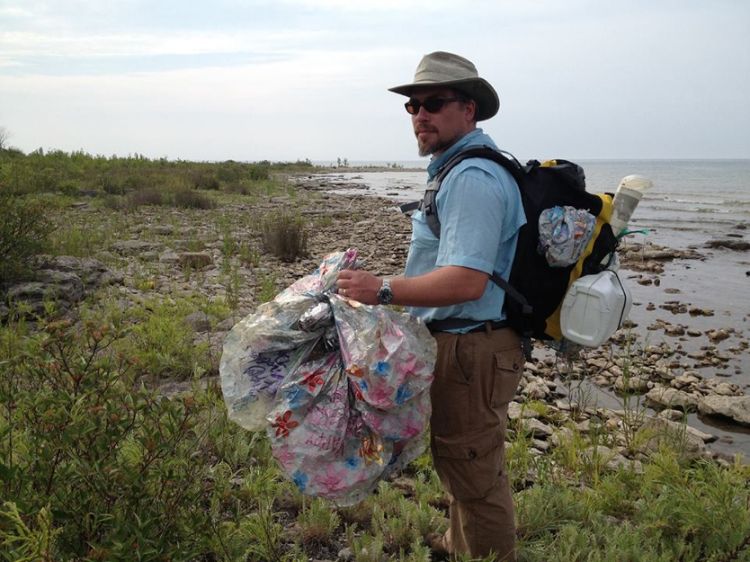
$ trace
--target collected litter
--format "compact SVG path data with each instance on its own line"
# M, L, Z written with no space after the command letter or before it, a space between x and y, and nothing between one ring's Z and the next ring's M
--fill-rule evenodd
M303 493L332 500L341 505L353 505L370 493L380 479L410 462L425 450L424 437L431 411L429 394L437 347L427 328L416 318L388 307L365 305L335 294L335 283L339 270L357 267L357 250L328 254L313 273L300 279L235 325L225 340L220 368L221 384L230 419L250 431L267 430L275 459Z

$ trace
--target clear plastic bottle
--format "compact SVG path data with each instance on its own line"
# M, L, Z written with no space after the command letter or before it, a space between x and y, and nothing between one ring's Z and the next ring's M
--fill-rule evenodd
M626 228L632 214L637 206L645 191L652 187L653 182L649 179L639 175L628 175L622 179L616 191L613 201L613 214L610 222L615 235L618 235Z

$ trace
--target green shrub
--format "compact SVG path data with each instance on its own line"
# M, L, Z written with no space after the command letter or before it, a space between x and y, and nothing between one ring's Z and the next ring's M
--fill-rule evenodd
M102 203L104 207L112 210L119 211L124 211L129 209L128 199L126 197L118 195L111 195L107 194L102 199Z
M234 182L242 177L242 166L234 161L229 161L219 164L216 170L216 176L219 181L226 183Z
M252 180L256 181L261 180L266 180L270 179L269 167L267 163L250 164L247 171L247 176Z
M144 190L149 189L147 179L145 175L133 173L128 173L125 177L122 183L123 188L125 192L134 191Z
M220 186L219 181L215 175L209 172L201 170L196 170L191 175L191 181L192 185L195 189L214 190L218 190Z
M240 180L236 181L232 181L227 183L225 187L225 192L232 193L242 195L248 195L252 194L254 190L252 183L245 180Z
M41 203L32 201L5 193L0 193L0 254L0 282L14 279L29 271L31 257L45 249L48 244L49 235L53 229L52 225L48 220Z
M48 534L41 523L51 515L54 532L54 554L44 560L73 560L192 559L204 553L215 531L207 500L219 477L210 473L210 448L206 446L205 418L208 403L191 396L170 400L161 398L137 384L130 360L111 352L113 342L121 336L112 326L91 324L82 328L60 322L48 325L45 332L27 339L22 349L8 355L8 331L3 332L0 368L0 468L2 475L2 496L6 502L0 517L0 531L7 549L1 549L0 560L14 560L29 549L30 536ZM28 529L9 524L15 510Z
M175 207L194 209L211 209L216 207L216 203L213 199L193 190L183 189L174 192L173 199Z
M123 195L127 192L122 179L110 174L102 176L99 180L99 184L104 192L110 195Z
M282 211L272 214L262 221L262 238L265 250L271 253L284 261L290 262L307 255L307 234L300 216Z
M74 197L80 195L80 187L79 183L73 180L63 180L58 184L57 189L62 195Z
M129 193L127 198L129 207L152 206L158 206L166 204L167 200L162 192L153 188L145 188Z

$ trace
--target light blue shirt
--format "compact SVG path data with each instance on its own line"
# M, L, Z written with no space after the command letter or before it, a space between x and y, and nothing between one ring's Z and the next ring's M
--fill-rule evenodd
M518 237L518 230L526 221L517 184L509 172L495 162L482 158L469 158L456 165L444 179L436 197L436 201L441 228L441 238L434 237L421 210L412 215L412 235L405 271L406 278L421 275L443 266L462 266L491 274L497 270L505 280L509 276ZM505 292L489 279L484 293L479 300L443 307L409 307L409 312L427 322L447 318L500 321L505 318L503 311ZM481 129L475 129L464 136L446 151L432 160L428 167L428 181L433 179L442 165L459 152L472 146L497 146Z

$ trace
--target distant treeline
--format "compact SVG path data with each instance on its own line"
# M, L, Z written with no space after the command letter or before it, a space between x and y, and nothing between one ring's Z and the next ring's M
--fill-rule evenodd
M0 149L0 190L16 194L52 192L67 195L78 195L93 191L101 191L114 195L121 195L146 188L158 187L169 190L188 189L222 190L232 192L245 192L249 184L270 179L273 172L299 171L315 167L309 160L299 160L295 162L271 162L267 160L256 162L239 162L231 160L220 162L194 162L181 160L153 159L137 154L128 157L92 155L82 151L68 152L57 150L45 152L41 149L25 154L16 148Z

